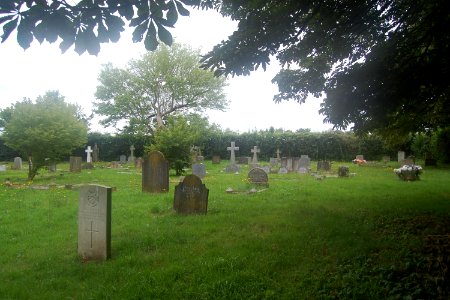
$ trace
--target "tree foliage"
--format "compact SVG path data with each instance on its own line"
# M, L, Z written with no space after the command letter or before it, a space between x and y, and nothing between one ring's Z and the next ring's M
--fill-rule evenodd
M216 74L246 75L260 67L265 68L273 55L284 67L272 81L279 86L279 93L274 97L274 101L293 100L303 103L309 94L326 96L320 112L338 129L352 127L359 132L380 132L387 136L447 127L450 119L449 86L450 3L446 0L313 0L309 1L287 0L274 1L254 0L250 1L232 0L83 0L71 6L64 0L17 0L0 2L0 23L3 29L2 41L6 40L12 31L17 28L18 43L26 49L33 40L55 42L59 36L62 40L60 47L64 50L74 43L76 52L98 53L100 42L117 40L125 25L123 19L128 20L131 27L135 27L133 41L143 40L147 49L155 50L159 39L168 45L173 41L168 30L177 20L178 15L189 15L186 6L214 9L238 22L238 30L203 57L203 67L215 70Z
M28 100L16 103L9 108L10 116L6 123L2 137L6 145L20 152L21 155L29 160L29 168L28 179L32 181L39 169L52 162L56 162L71 154L72 150L85 144L87 137L87 126L85 121L78 118L79 114L78 106L66 103L63 96L56 91L50 91L43 96L39 96L34 103Z
M190 112L194 111L198 112L208 109L225 109L227 102L223 89L226 85L224 77L216 77L209 71L199 68L199 53L185 46L175 44L171 47L161 46L157 51L147 53L140 59L130 61L125 69L114 68L111 64L104 66L99 77L100 84L95 95L98 100L95 104L97 113L106 117L101 124L117 126L118 121L127 121L124 131L129 133L150 134L156 126L162 127L166 118L175 113Z
M167 126L159 128L155 133L153 142L146 150L149 152L155 150L161 151L169 162L171 168L175 170L177 175L182 175L184 171L183 169L190 166L191 154L190 150L192 145L197 145L201 143L202 137L208 136L209 128L209 124L207 119L203 118L196 114L191 114L186 116L178 115L169 117L168 119Z

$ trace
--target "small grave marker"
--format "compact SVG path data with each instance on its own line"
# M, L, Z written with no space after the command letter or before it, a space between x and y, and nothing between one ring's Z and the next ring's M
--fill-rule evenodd
M186 176L180 184L175 187L174 203L173 206L175 211L179 214L207 214L208 198L209 191L198 176L192 174Z
M92 156L93 162L98 162L99 160L99 149L97 145L97 143L95 143L93 149Z
M196 163L192 165L192 173L200 178L204 178L206 175L206 168L204 164L200 163Z
M22 168L22 158L20 157L15 157L14 160L14 169L17 170L21 170Z
M398 151L398 162L403 163L403 162L405 158L405 152L403 151Z
M266 172L263 169L259 168L253 168L253 169L249 171L247 178L249 183L252 184L268 186L268 176Z
M87 185L80 188L78 223L78 254L85 260L105 260L111 257L111 202L112 188L98 185Z
M70 172L81 172L82 166L82 158L77 156L70 156Z
M212 164L220 164L221 160L221 157L217 155L214 155L212 158Z
M126 155L120 155L119 159L119 163L122 164L126 163L127 162L127 158Z

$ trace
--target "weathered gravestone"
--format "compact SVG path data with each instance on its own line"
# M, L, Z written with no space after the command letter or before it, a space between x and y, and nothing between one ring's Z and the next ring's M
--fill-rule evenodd
M250 163L251 159L251 158L246 156L236 157L237 164L244 165L248 165Z
M21 170L22 168L22 158L20 157L15 157L14 160L14 169L17 170Z
M288 157L287 159L286 157L286 167L288 171L288 172L292 172L293 170L293 159L292 157Z
M81 172L82 166L82 158L77 156L70 156L70 172Z
M142 167L142 191L147 192L153 193L157 193L168 192L169 188L169 164L162 153L158 151L153 151L148 154L144 159Z
M141 169L142 167L143 159L140 157L139 157L135 159L134 164L136 169Z
M258 162L257 153L260 153L260 149L256 146L254 146L252 150L251 148L251 153L253 153L253 157L251 163L255 165L259 163Z
M6 165L0 165L0 172L6 172Z
M276 155L277 161L280 162L281 160L281 156L280 158L281 151L278 149L277 148Z
M301 157L298 163L298 167L297 171L300 173L305 173L309 172L310 168L310 164L311 162L310 158L306 155L307 156L301 156Z
M338 171L338 176L341 177L348 177L349 175L349 167L345 166L339 166Z
M95 142L92 154L92 158L93 162L98 162L99 160L99 149L96 143Z
M126 155L120 155L119 159L119 163L122 164L126 163L127 162L127 158Z
M411 156L407 157L407 158L403 160L403 165L412 165L416 164L414 162L414 157L412 156Z
M385 164L389 162L390 162L390 156L386 156L386 155L382 157L383 164L384 162Z
M51 163L49 166L48 164L48 168L49 172L55 172L57 171L57 167L56 163Z
M209 191L198 176L191 174L193 175L187 175L180 184L175 187L175 191L174 202L173 206L175 211L179 214L207 214L208 198Z
M239 172L240 168L237 164L236 166L235 150L240 150L238 149L240 148L235 146L235 142L231 142L231 146L226 148L229 151L231 151L230 160L230 165L225 168L225 170L226 172L231 173Z
M288 172L287 168L285 167L281 167L278 172L278 174L287 174Z
M247 178L249 183L252 184L267 186L268 186L268 176L266 172L263 169L259 168L253 168L253 169L249 171Z
M405 152L403 151L398 151L398 161L399 163L403 163L403 162L405 158Z
M364 155L356 155L355 160L364 160Z
M78 227L78 254L85 260L105 260L111 257L111 206L112 188L98 185L87 185L81 187L80 191L79 202Z
M276 166L278 164L278 160L277 158L273 158L271 157L269 161L270 165L272 166Z
M221 157L217 155L213 155L215 156L212 156L212 164L220 164L221 160Z
M328 172L331 171L331 162L329 161L318 161L317 164L317 171L324 171Z
M206 168L204 164L200 163L196 163L192 165L192 173L200 178L204 178L206 175Z

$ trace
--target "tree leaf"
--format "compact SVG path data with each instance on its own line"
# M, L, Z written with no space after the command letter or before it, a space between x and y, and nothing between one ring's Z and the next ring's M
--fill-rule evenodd
M0 24L1 24L13 18L15 16L13 15L6 15L8 16L1 17L0 20Z
M33 32L35 38L42 44L43 41L45 40L47 32L47 27L45 23L44 22L40 22L35 28Z
M63 53L72 46L75 41L74 37L72 36L71 36L64 39L63 40L60 44L59 47Z
M134 43L142 41L144 33L148 28L149 21L145 22L144 22L135 28L132 35L132 39Z
M119 14L124 17L128 20L131 20L134 15L133 4L128 1L122 1L121 0L120 5L118 8Z
M178 14L174 2L169 2L168 5L168 9L166 17L167 18L167 22L172 26L177 22L178 18Z
M17 32L18 30L17 36L17 40L20 46L24 49L26 49L30 47L31 43L33 40L33 35L30 30L29 26L27 26L26 20L23 20L17 27Z
M190 12L185 8L181 2L175 0L175 3L179 14L183 16L189 16L190 14Z
M4 42L9 36L13 30L17 27L18 20L17 16L16 18L12 20L4 25L3 24L3 29L2 42Z
M158 28L158 35L159 39L167 45L172 45L173 39L171 34L163 25L159 24L157 24Z
M144 44L147 50L149 51L153 51L157 49L159 43L156 37L156 29L153 22L151 22L149 27L148 28L146 37L144 41Z

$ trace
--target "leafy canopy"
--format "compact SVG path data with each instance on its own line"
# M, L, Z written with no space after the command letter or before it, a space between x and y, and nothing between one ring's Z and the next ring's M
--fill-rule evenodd
M115 68L110 64L104 66L99 76L99 84L95 95L98 101L94 104L96 108L94 112L107 117L100 122L109 126L116 126L121 121L126 121L124 132L147 135L153 133L155 126L162 127L167 117L175 113L200 112L206 109L217 109L222 110L226 108L227 102L223 89L226 85L224 77L215 77L212 72L199 68L199 52L175 43L172 47L162 46L156 51L147 53L139 59L130 61L125 69Z
M29 100L18 102L11 106L7 111L11 113L6 123L2 137L7 146L20 152L23 157L29 158L31 165L29 171L29 179L32 180L40 168L46 165L50 162L55 162L64 158L71 154L72 150L85 144L87 140L87 126L85 121L76 117L79 115L77 106L65 102L64 97L60 95L58 91L49 91L43 96L37 98L35 103Z

